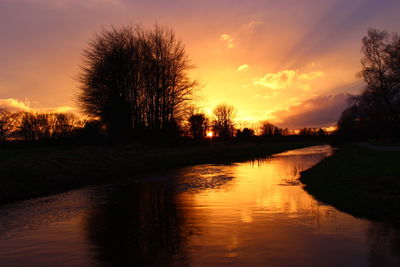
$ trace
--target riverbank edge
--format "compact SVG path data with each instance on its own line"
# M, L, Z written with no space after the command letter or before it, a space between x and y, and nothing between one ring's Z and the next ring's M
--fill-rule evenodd
M340 210L351 214L356 217L379 221L387 222L393 224L400 225L400 215L398 211L400 210L400 152L390 151L378 151L374 150L354 144L341 145L332 156L325 159L313 167L301 173L300 180L304 185L304 189L319 201L333 206Z
M125 178L134 178L141 174L156 171L172 169L192 165L226 163L245 161L268 156L284 151L322 144L314 142L294 142L290 143L243 143L221 144L207 144L188 146L164 146L160 147L140 145L90 146L78 147L10 148L0 150L0 204L4 204L36 197L40 197L75 189L88 185L107 182L116 182Z

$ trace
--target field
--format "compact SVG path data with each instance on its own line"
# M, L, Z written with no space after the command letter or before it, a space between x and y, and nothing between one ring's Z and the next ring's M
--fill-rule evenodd
M381 151L377 151L351 144L340 147L339 151L331 157L324 160L311 169L303 172L300 179L305 185L305 189L319 200L326 203L333 205L339 209L350 213L359 217L390 222L400 224L400 152Z

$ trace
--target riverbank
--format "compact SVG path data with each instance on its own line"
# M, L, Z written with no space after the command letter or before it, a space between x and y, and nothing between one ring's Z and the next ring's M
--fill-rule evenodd
M354 144L342 146L333 156L324 160L309 170L302 172L300 180L305 184L305 190L317 198L317 200L330 204L341 210L359 217L390 222L396 224L400 224L400 152L396 151L382 151L374 150Z
M64 191L95 183L110 182L125 178L133 178L140 173L168 169L197 164L216 163L250 160L255 158L262 157L292 149L305 147L317 144L309 142L301 142L297 143L248 143L214 144L167 146L130 145L106 146L55 147L0 148L0 204Z

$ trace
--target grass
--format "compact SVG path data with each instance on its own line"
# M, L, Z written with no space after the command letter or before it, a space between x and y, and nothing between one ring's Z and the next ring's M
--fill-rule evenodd
M40 147L18 148L6 148L0 149L0 203L4 203L38 196L42 196L67 190L90 184L102 182L111 182L126 178L135 178L138 174L146 172L180 167L190 165L208 163L219 163L248 160L292 149L304 147L316 144L303 142L301 143L243 143L196 145L181 145L176 147L135 145L67 147Z
M305 189L319 200L332 205L343 211L348 212L358 217L385 221L400 224L400 152L375 151L352 144L343 146L331 157L324 160L309 170L302 172L300 180L305 184Z

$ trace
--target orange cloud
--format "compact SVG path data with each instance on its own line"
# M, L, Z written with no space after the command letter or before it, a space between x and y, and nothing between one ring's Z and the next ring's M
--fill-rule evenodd
M57 106L59 107L43 108L38 110L44 112L57 113L77 113L78 111L75 107L67 106Z
M300 88L307 91L311 89L311 85L304 83L307 81L311 81L324 76L324 73L320 71L316 72L303 73L293 70L285 70L275 73L269 73L262 77L258 77L253 80L254 85L258 85L274 90L283 89L287 88L292 87Z
M314 80L316 79L324 76L324 72L318 71L315 72L303 73L298 76L300 76L299 79L302 80Z
M11 98L6 98L8 99L0 99L0 108L4 108L10 111L16 112L17 111L30 111L32 110L27 103Z
M249 67L249 65L248 64L244 64L240 66L237 68L237 71L240 71L238 72L243 71L247 71Z
M233 48L234 46L233 42L234 40L232 36L228 34L223 34L220 36L220 40L224 42L225 45L229 48Z
M26 102L22 101L12 98L9 98L5 99L0 99L0 108L4 108L10 111L15 112L42 112L57 113L59 112L64 113L68 112L77 113L78 111L75 107L67 106L62 106L46 108L35 108L31 107L29 102L25 101Z

